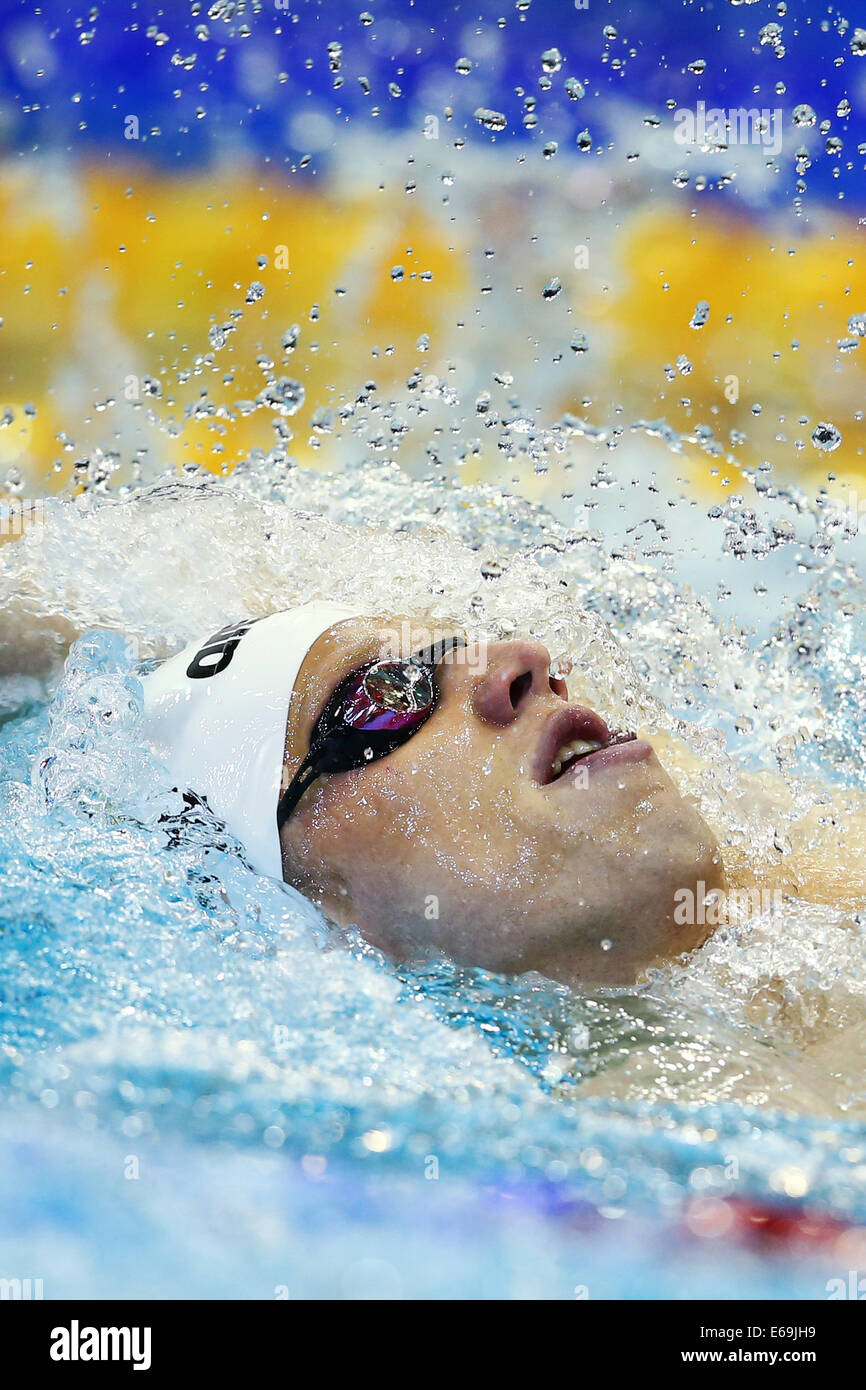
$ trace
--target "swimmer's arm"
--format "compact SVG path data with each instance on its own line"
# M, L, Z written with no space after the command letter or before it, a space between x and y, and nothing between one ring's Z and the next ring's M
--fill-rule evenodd
M824 903L852 910L862 909L866 903L866 806L860 793L843 791L836 794L832 802L815 807L786 826L780 838L782 846L774 876L774 885L794 895L816 903Z
M831 798L798 816L793 804L790 790L780 774L768 772L740 773L726 808L728 812L740 802L743 814L733 818L745 824L759 822L774 832L762 840L745 835L735 840L727 831L728 815L715 820L711 808L702 803L700 808L719 839L730 887L757 887L780 891L810 901L856 910L866 905L866 797L859 791L839 789ZM696 796L713 772L709 764L673 734L648 734L664 767L687 795Z
M13 673L44 679L57 670L72 642L85 630L83 625L72 620L63 612L61 596L56 595L56 611L50 612L50 599L46 602L46 586L39 571L40 552L33 553L21 545L21 536L0 536L0 677Z

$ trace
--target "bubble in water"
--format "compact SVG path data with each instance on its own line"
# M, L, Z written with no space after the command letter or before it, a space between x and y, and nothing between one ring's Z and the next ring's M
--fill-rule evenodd
M584 97L585 93L585 89L582 83L576 77L569 77L565 83L565 90L569 98L573 100L578 100Z
M586 336L581 332L575 332L572 338L570 345L571 349L576 353L584 353L588 351L588 342Z
M561 292L562 286L561 281L558 277L554 276L545 284L542 290L542 296L546 301L555 298Z
M854 56L862 56L866 55L866 29L857 26L854 31L850 41L850 47L851 51Z
M471 73L473 64L468 57L460 57L455 64L455 71L460 75L467 75Z
M842 435L834 424L827 422L819 422L811 436L812 444L822 452L834 452L842 442Z
M560 71L562 64L562 54L558 48L552 47L541 54L541 63L543 70L547 73L554 73Z
M849 316L848 327L849 333L859 338L866 338L866 313L859 312Z
M248 288L245 298L246 303L251 304L260 300L265 295L265 287L263 283L259 281L253 281Z
M690 326L694 329L699 329L705 325L710 315L710 305L706 300L700 300L697 305L690 321Z
M809 105L804 103L796 106L792 112L792 123L799 127L811 127L815 125L817 117L813 108Z

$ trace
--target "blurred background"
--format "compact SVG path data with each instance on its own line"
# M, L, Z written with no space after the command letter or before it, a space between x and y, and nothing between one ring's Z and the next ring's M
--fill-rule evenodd
M367 458L396 462L409 473L491 481L567 510L617 457L618 473L704 499L722 496L761 463L812 492L824 484L845 500L864 474L863 377L866 283L859 244L864 235L866 32L835 10L801 1L718 0L713 4L483 0L474 7L376 0L258 3L16 4L0 5L0 236L0 483L11 496L148 475L172 463L228 472L252 451L286 447L301 464L330 469ZM726 138L705 115L735 113Z

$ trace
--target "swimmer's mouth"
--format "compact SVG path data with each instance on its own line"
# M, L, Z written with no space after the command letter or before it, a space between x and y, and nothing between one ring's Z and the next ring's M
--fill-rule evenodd
M534 763L533 776L543 786L562 780L576 767L597 769L614 762L643 761L653 752L650 745L636 738L635 733L624 731L611 731L600 716L586 707L572 706L559 711L551 717L544 729Z

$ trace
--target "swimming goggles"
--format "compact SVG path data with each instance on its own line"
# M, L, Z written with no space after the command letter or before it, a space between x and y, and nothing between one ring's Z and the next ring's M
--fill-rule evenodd
M280 830L292 814L306 790L319 776L356 769L391 753L409 740L432 714L439 696L433 673L449 651L466 644L464 638L456 637L443 640L407 659L378 659L347 675L332 694L313 727L309 750L279 802L277 819Z

